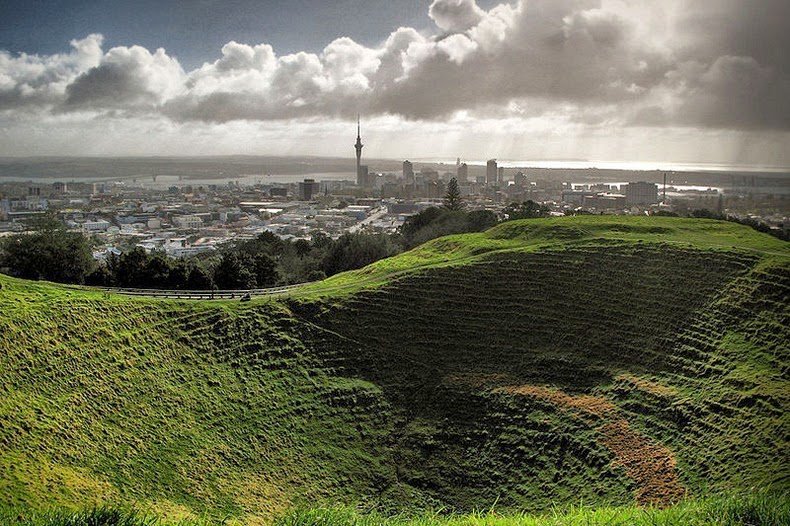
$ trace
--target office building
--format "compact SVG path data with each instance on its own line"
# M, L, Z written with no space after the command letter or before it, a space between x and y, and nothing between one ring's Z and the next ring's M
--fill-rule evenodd
M406 160L403 163L402 173L406 184L413 184L415 179L414 174L413 165L410 161Z
M625 185L625 199L627 205L639 205L654 204L658 202L658 185L654 183L644 182L637 182L635 183L629 183Z
M496 159L492 159L487 161L486 170L486 184L492 185L497 183L497 163Z
M468 178L468 166L465 162L458 165L456 178L459 183L463 183L467 182Z
M315 196L319 194L320 190L320 184L313 179L306 179L303 181L298 183L298 187L299 199L304 201L308 201L312 200Z

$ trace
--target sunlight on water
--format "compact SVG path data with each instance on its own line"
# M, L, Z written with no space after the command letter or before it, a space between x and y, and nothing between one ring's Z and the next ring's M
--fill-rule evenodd
M644 171L673 171L686 172L705 171L728 172L757 172L790 173L790 167L784 166L750 165L728 164L696 163L650 162L585 161L576 160L572 161L552 160L498 160L498 167L517 168L576 169L594 169ZM469 165L486 165L486 160L464 160ZM433 162L449 164L455 164L455 160L441 159L424 162Z

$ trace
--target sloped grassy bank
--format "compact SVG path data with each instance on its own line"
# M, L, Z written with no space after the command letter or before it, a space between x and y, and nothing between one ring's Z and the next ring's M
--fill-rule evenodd
M790 256L788 244L731 223L670 218L579 218L510 222L484 233L443 238L389 260L312 285L287 298L248 302L180 302L128 298L0 277L0 501L12 512L132 504L164 518L268 522L278 517L291 524L375 523L377 515L353 516L335 506L354 506L387 514L436 509L460 513L496 506L504 512L541 512L582 501L590 506L666 506L689 499L769 488L761 504L721 496L714 509L752 508L786 510L788 479L788 399ZM710 504L686 503L662 513L670 525L675 509L693 510ZM633 521L657 518L629 508ZM292 512L317 505L325 511Z

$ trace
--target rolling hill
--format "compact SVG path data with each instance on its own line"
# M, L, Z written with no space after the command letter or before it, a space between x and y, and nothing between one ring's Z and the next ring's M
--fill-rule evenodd
M295 507L351 505L385 514L440 509L462 513L491 508L542 513L556 505L665 506L690 498L772 491L785 503L789 483L790 245L740 225L709 220L605 216L513 221L483 233L440 238L399 256L303 288L287 296L244 303L140 299L0 276L0 501L9 509L83 508L102 504L137 505L165 517L228 517L244 522L268 521Z

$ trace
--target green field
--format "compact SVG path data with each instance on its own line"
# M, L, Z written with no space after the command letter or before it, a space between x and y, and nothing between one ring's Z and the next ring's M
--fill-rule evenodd
M731 517L720 524L768 524L788 520L790 365L790 244L733 223L693 219L608 216L514 221L485 232L437 239L411 251L303 288L289 296L246 303L181 301L132 298L0 277L0 502L9 517L29 517L30 524L46 523L48 510L130 505L163 519L295 524L402 524L408 516L425 525L439 521L426 513L463 514L495 508L501 520L485 514L447 519L452 524L615 524L605 513L617 513L628 524L678 524L682 515L706 525L712 516ZM547 516L552 510L580 504L601 509Z

